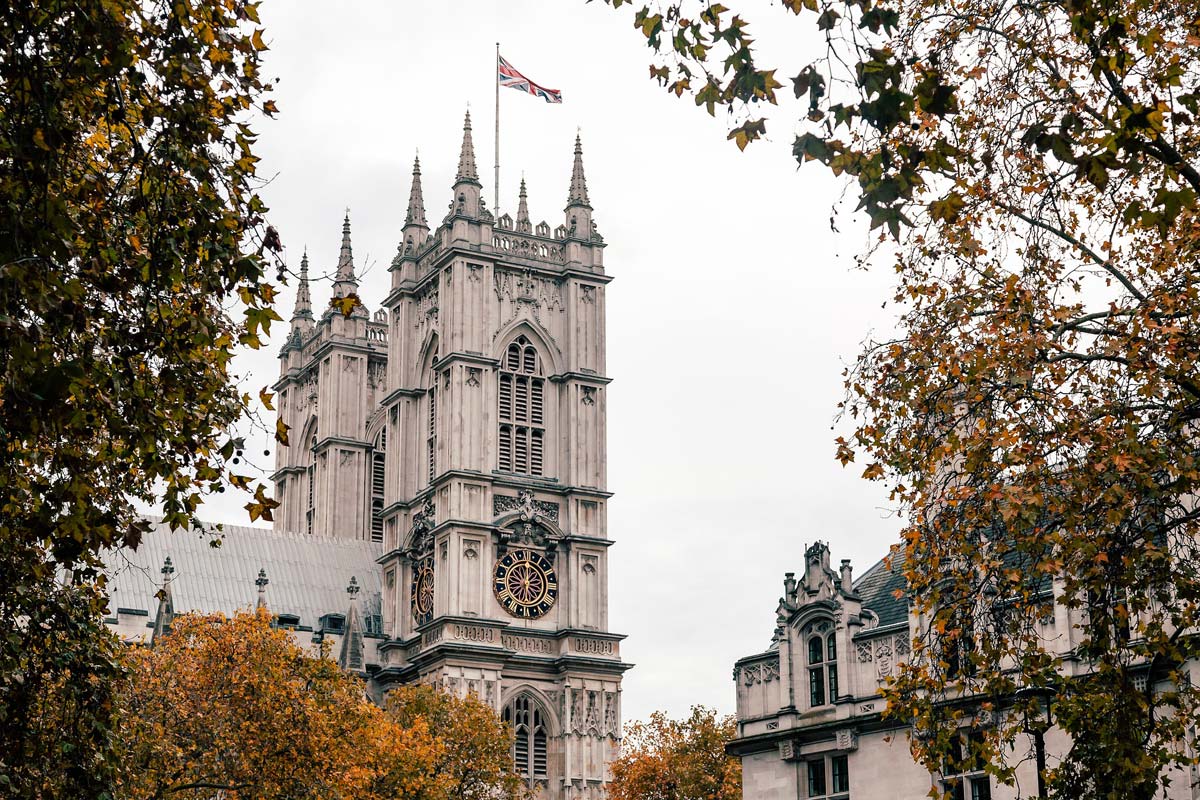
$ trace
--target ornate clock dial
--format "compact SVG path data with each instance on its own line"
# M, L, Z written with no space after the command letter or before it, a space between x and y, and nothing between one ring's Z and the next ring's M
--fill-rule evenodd
M529 550L512 550L496 561L493 574L493 590L496 598L503 608L512 616L532 619L544 616L555 604L558 590L556 574L550 561L540 554Z
M432 618L434 594L434 559L430 557L415 563L413 567L410 598L413 617L418 625L424 624Z

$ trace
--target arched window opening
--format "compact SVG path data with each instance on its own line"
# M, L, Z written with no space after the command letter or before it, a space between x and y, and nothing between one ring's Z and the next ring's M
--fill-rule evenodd
M371 468L371 522L370 537L372 542L382 542L384 530L383 519L385 476L387 433L385 426L375 438L372 455Z
M517 774L529 780L544 778L548 776L547 755L547 729L543 713L539 705L526 693L515 698L503 711L503 720L512 726L515 738L513 750L514 768Z
M317 434L314 426L309 443L308 464L306 469L307 485L306 512L305 517L306 533L312 536L314 523L315 483Z
M544 475L545 411L545 387L540 360L536 349L527 337L521 336L509 345L505 352L499 377L498 408L499 427L498 436L498 467L501 471L537 476Z
M834 702L838 695L837 649L835 632L826 632L829 626L825 623L809 630L806 637L807 647L807 661L809 680L809 707L815 707Z
M436 476L437 426L437 375L432 366L438 361L438 353L435 348L431 362L428 378L428 387L427 394L428 398L427 467L427 484L432 484Z

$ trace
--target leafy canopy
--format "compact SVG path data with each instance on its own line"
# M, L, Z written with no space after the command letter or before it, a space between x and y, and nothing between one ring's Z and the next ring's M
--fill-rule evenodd
M237 390L228 366L236 345L257 347L273 319L274 285L266 280L266 256L281 248L255 192L254 117L275 111L258 67L265 44L253 1L37 0L6 5L0 16L0 403L0 656L0 783L17 796L56 795L19 754L54 751L46 770L95 777L57 795L96 796L106 792L103 763L111 714L106 680L115 670L99 630L104 594L93 585L100 548L136 545L143 529L133 503L159 505L174 528L194 524L202 498L234 481L240 445L228 432L251 401ZM52 706L81 715L77 729L95 728L89 740L66 734L46 742L23 712L54 686L62 692ZM274 501L244 478L251 515L268 516ZM59 588L52 581L66 569L73 587ZM89 658L95 681L77 681Z
M718 717L716 711L702 706L694 706L689 717L679 720L670 719L662 712L654 712L648 721L628 724L619 757L612 765L612 780L608 788L608 796L614 800L741 800L741 762L725 754L724 745L736 736L736 723L732 717Z
M1051 773L1052 788L1061 798L1147 797L1191 756L1178 746L1199 709L1182 664L1198 654L1195 628L1200 601L1199 507L1200 317L1200 9L1187 0L784 0L824 40L825 52L790 80L800 104L793 151L798 164L817 162L854 181L861 211L882 236L867 258L895 269L898 335L869 343L847 374L845 413L855 432L837 443L842 463L865 459L864 478L885 482L909 521L898 553L923 627L911 661L887 691L891 714L913 723L913 751L933 769L952 753L958 726L989 718L981 752L1001 780L1014 777L997 756L1004 745L1023 743L1023 718L1036 696L1049 695L1055 722L1071 736L1072 747ZM708 108L730 106L742 123L729 134L742 147L766 134L770 106L779 103L777 70L757 64L747 21L721 4L673 2L640 9L633 22L662 59L650 72L668 90ZM1054 599L1071 610L1052 625Z

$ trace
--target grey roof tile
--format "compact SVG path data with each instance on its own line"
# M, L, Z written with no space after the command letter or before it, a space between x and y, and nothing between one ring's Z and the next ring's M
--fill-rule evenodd
M161 566L169 554L174 566L172 595L176 612L194 611L231 613L255 606L258 594L255 582L260 568L265 569L269 581L266 597L271 612L297 615L301 625L317 628L321 616L330 613L346 614L350 603L346 590L352 576L358 580L360 612L366 619L381 614L381 571L375 560L382 552L382 544L363 541L325 538L275 532L269 529L226 525L219 533L220 547L211 546L216 537L188 531L171 532L162 521L152 520L154 528L145 535L137 550L122 549L105 554L109 584L110 608L138 609L153 615L159 605L154 596L162 584Z

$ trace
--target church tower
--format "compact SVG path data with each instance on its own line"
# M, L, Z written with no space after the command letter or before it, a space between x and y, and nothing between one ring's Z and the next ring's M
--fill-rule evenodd
M333 308L314 324L304 281L281 362L280 413L295 438L279 454L277 527L326 535L382 538L383 581L381 662L372 679L381 693L401 684L428 683L459 694L474 693L514 725L516 768L544 798L600 798L620 737L621 637L608 631L606 410L604 241L594 226L578 137L561 225L531 222L526 187L521 183L517 218L493 216L482 197L468 113L447 214L435 230L427 222L419 160L415 162L399 249L390 266L391 290L373 321L362 308L347 318ZM334 292L355 290L347 222Z

